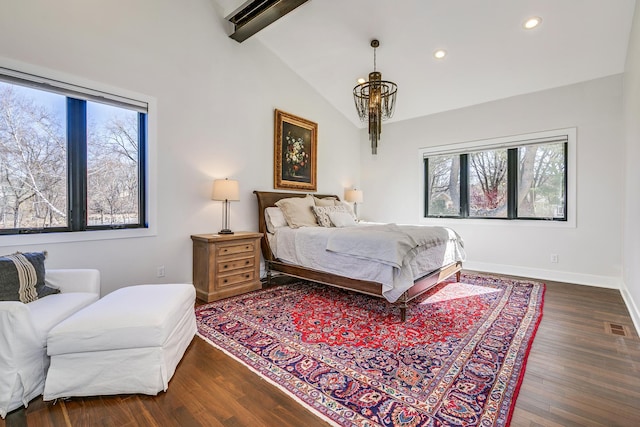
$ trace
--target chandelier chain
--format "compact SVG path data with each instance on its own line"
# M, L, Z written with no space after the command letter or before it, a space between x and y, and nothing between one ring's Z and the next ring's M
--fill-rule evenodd
M376 50L378 50L374 47L374 72L376 71Z

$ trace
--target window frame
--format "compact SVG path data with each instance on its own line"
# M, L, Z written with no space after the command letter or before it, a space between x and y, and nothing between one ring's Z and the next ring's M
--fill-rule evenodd
M419 158L422 178L420 185L420 223L429 224L437 223L458 224L484 224L526 226L536 225L576 228L576 128L565 128L553 130L472 141L427 147L419 149ZM517 217L517 191L518 159L518 147L556 142L562 138L567 139L564 146L565 178L564 186L565 196L565 207L564 218ZM507 217L477 217L469 216L469 204L462 201L468 199L468 153L473 152L498 149L507 149L508 158L507 185ZM428 157L440 155L461 155L460 168L460 215L427 216L429 203L427 191L428 187Z
M138 184L143 191L138 191L139 215L138 224L104 225L89 225L85 213L80 226L75 228L72 222L74 214L70 212L68 226L43 229L12 229L0 233L0 246L15 246L29 244L41 244L155 236L157 232L156 145L157 102L154 97L88 80L47 69L2 58L0 69L2 80L9 83L18 84L46 91L46 85L55 86L51 91L67 97L67 105L72 100L80 101L86 105L86 101L100 102L138 111L138 131L147 137L140 141L138 165ZM67 197L68 209L71 209L71 190L68 182ZM68 162L72 154L68 152ZM67 114L66 121L68 126L69 119ZM68 130L67 139L71 137ZM77 204L73 209L77 211Z

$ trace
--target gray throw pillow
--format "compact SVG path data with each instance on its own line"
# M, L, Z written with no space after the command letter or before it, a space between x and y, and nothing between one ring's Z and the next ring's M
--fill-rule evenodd
M41 252L23 253L17 252L17 253L0 257L0 301L20 301L24 303L28 303L51 294L60 293L59 289L52 288L45 284L45 268L44 263L46 256L46 252Z

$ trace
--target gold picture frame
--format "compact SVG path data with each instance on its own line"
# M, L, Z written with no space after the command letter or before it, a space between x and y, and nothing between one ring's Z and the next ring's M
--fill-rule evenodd
M309 120L275 109L274 162L274 188L315 191L317 190L317 138L318 124Z

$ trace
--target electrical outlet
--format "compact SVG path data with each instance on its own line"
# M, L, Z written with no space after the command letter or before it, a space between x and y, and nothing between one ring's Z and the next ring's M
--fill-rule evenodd
M157 277L164 277L165 275L165 266L163 265L157 267Z
M550 257L550 262L553 263L557 263L559 262L559 258L558 254L551 254Z

